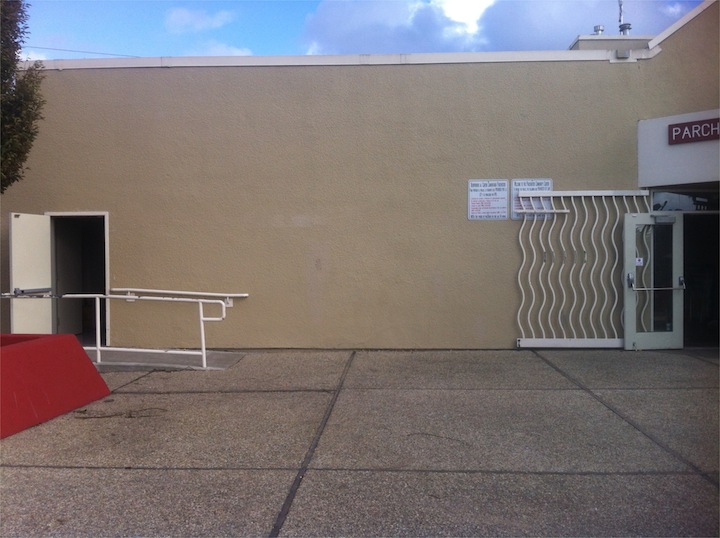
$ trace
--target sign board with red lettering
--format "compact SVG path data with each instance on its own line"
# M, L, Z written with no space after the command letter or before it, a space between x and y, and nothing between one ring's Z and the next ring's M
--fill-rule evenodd
M638 188L652 188L682 185L712 183L720 181L720 118L720 108L642 120L638 122L637 150L638 154Z
M668 144L672 145L720 139L720 118L702 120L668 125Z

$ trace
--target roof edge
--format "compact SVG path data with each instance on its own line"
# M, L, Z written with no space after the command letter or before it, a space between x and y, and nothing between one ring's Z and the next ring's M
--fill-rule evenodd
M556 51L467 52L455 53L369 54L339 55L275 56L171 57L79 59L75 60L42 60L45 70L100 69L117 68L223 67L255 66L260 67L283 66L343 66L443 64L476 63L551 62L582 61L616 61L614 52L605 50L562 50ZM26 67L34 62L25 62Z
M656 36L652 35L629 35L603 34L580 34L575 39L567 50L592 50L590 49L585 49L575 48L580 42L591 42L595 41L612 43L618 45L615 49L623 48L621 45L631 42L638 42L647 41L646 45ZM642 48L648 48L646 46Z

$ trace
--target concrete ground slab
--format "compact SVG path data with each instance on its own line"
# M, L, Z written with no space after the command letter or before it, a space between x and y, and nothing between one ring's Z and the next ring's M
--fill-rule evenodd
M310 471L306 476L283 528L282 536L669 536L718 536L718 490L702 479L692 475L612 474L586 475L399 472Z
M456 352L296 351L248 352L226 371L157 371L152 367L103 373L114 392L108 398L0 441L0 536L164 536L391 535L718 536L718 476L712 461L717 448L717 362L693 352L535 351Z
M337 385L351 352L343 351L337 352L327 351L297 352L274 351L247 353L229 369L224 371L184 371L180 372L166 371L155 371L120 389L121 392L207 392L252 390L256 391L285 390L333 390Z
M1 457L3 465L40 465L89 467L176 468L227 468L294 467L299 466L313 438L330 399L328 393L298 393L116 394L76 411L3 440Z
M610 390L598 391L598 396L638 425L641 429L672 449L705 472L718 473L720 431L719 422L719 412L720 404L718 391L714 389L651 389L649 390Z
M378 351L358 352L353 362L353 366L344 385L349 388L387 388L464 389L501 388L513 389L532 388L575 388L573 384L531 352L526 350L458 351L437 350L433 351Z
M718 387L718 369L717 365L687 353L656 351L590 350L539 350L539 355L589 388L659 388Z
M272 527L277 511L294 476L292 471L194 470L145 470L42 468L3 468L1 474L0 537L70 536L75 537L124 536L162 536L185 537L260 536L267 535Z
M111 391L115 391L126 385L131 384L140 378L148 374L148 372L140 371L115 371L111 372L106 372L100 373Z
M681 350L674 350L669 353L676 353L694 357L711 362L715 364L720 364L720 353L718 348L686 348Z
M607 408L583 391L531 391L346 390L339 398L322 436L311 467L342 469L413 469L560 472L627 471L683 471L688 469Z

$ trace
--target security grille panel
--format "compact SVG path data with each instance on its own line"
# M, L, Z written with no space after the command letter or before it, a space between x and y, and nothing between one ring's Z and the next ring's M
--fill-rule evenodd
M521 336L517 341L518 347L623 347L623 216L628 213L644 213L649 211L648 191L550 191L546 192L519 192L520 212L524 216L518 237L523 257L517 277L522 298L516 319Z

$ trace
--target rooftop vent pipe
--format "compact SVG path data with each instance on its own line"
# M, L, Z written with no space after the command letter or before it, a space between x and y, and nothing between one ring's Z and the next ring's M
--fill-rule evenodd
M604 31L604 26L602 25L597 25L595 26L594 27L594 35L602 35Z

